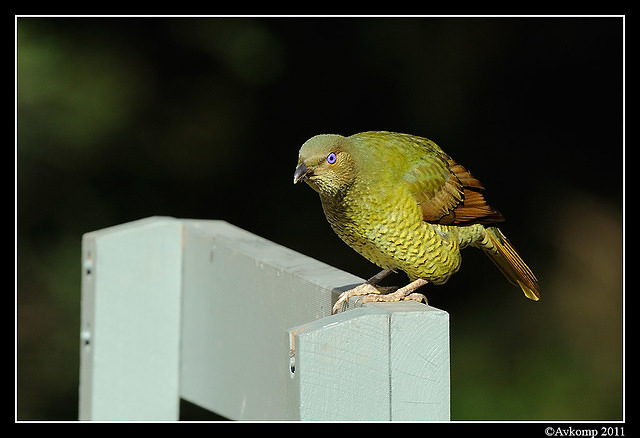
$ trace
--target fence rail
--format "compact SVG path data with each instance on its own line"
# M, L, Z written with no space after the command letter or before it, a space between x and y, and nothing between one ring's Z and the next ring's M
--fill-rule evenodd
M244 420L450 420L449 345L449 320L447 312L413 302L391 303L371 303L330 316L331 307L340 292L361 283L361 279L221 221L195 220L154 217L84 234L82 245L82 291L80 395L79 412L80 420L178 420L181 398L228 418Z

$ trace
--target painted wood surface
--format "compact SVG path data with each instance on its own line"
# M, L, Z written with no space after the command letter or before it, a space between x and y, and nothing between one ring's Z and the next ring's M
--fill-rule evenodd
M329 314L338 294L364 280L222 221L196 220L154 217L86 234L83 238L80 407L80 419L103 420L177 420L180 397L234 420L449 420L449 320L446 312L413 302L393 303L372 303L334 315Z

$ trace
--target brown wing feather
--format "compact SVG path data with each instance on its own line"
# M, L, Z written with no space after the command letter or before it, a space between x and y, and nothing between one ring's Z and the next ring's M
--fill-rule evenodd
M414 194L419 204L423 214L423 219L428 222L447 225L480 223L486 224L504 221L503 216L498 212L488 205L483 195L484 187L467 169L450 158L446 157L447 171L442 175L444 181L435 188L431 186L429 193L422 192Z

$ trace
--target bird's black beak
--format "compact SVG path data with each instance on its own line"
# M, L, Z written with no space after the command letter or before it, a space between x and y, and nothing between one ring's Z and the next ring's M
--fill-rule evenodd
M304 163L301 163L296 169L294 173L294 184L298 183L299 182L308 176L312 173L312 170L308 168L307 167Z

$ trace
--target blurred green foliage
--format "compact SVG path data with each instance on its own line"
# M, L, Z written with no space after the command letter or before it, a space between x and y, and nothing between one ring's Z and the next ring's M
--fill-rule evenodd
M451 313L452 419L509 419L604 420L623 418L622 337L622 137L622 18L30 18L17 19L17 419L52 420L77 418L79 354L80 246L82 233L153 215L225 220L284 245L366 278L377 270L332 235L313 191L291 183L299 145L317 133L350 134L366 130L400 131L430 137L485 184L490 202L508 218L504 230L540 278L542 299L538 304L524 299L478 251L466 250L463 269L446 285L428 290L430 303Z

